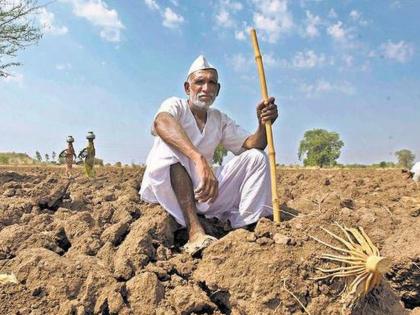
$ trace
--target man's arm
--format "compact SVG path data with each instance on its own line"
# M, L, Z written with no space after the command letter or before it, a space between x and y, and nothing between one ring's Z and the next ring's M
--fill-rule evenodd
M244 142L243 147L248 150L254 148L258 149L263 150L266 148L267 144L266 134L265 125L263 125L259 124L257 129L255 133L249 136Z
M218 192L218 182L213 172L206 159L192 143L185 131L176 119L169 113L162 112L158 114L154 122L154 128L157 134L164 142L180 151L184 155L193 161L195 165L198 174L201 180L199 187L195 191L197 200L201 202L211 201L212 202L216 199Z
M250 149L254 148L262 150L266 148L267 144L266 131L265 126L265 122L271 120L272 124L277 119L278 115L277 107L275 104L275 99L272 97L270 97L266 106L262 100L257 106L257 110L258 126L256 132L248 137L244 142L243 147L246 149Z
M202 156L196 147L192 143L188 136L182 127L174 117L171 114L164 112L159 113L154 122L154 128L158 136L168 144L175 148L188 157L195 163L202 158Z

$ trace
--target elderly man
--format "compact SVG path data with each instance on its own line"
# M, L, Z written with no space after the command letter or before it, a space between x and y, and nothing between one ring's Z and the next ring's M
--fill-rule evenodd
M274 98L270 98L268 104L261 102L256 107L257 111L258 127L254 133L250 134L237 125L233 120L219 110L210 107L219 93L218 73L215 67L208 63L204 56L199 56L190 67L184 87L188 100L172 97L162 103L154 119L152 133L155 137L153 148L149 154L140 192L142 199L148 202L159 203L183 226L187 227L189 240L183 249L192 254L209 245L215 238L206 234L198 218L197 213L210 217L215 217L225 222L229 221L233 228L243 227L257 221L260 217L270 215L272 210L269 167L267 156L263 151L267 145L264 123L270 120L274 122L278 116L277 107L274 102ZM220 144L237 156L215 171L211 168L211 161L215 148Z

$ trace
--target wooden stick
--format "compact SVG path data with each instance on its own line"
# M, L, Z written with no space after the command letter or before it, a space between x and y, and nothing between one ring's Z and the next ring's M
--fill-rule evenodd
M272 199L273 209L273 216L274 222L279 223L280 221L280 210L279 203L277 195L276 172L275 151L273 142L272 127L271 121L267 121L265 124L268 147L269 162L270 166L271 184ZM262 58L259 47L255 29L251 29L250 33L254 50L255 59L257 64L260 83L261 90L263 99L266 105L268 103L268 95L264 70L263 65Z

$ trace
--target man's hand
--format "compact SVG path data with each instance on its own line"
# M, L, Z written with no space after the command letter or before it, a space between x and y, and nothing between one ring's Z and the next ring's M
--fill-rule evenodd
M265 104L262 100L257 106L257 117L260 125L266 124L264 123L270 120L273 124L276 119L277 119L278 115L277 105L274 103L276 98L270 97L267 104Z
M205 202L209 201L210 203L214 202L218 195L218 182L215 176L211 167L203 156L200 156L198 160L195 163L197 172L200 179L200 183L198 187L194 190L196 200L200 202Z
M278 115L277 105L273 102L276 100L272 97L270 97L266 105L263 100L257 104L257 116L259 124L257 129L255 133L251 135L244 141L243 148L248 149L256 148L257 149L264 150L267 145L265 122L271 121L273 123L277 119Z
M188 157L194 162L197 173L200 179L200 183L195 192L195 198L200 202L205 202L207 201L212 202L217 198L218 192L218 182L214 174L212 169L205 158L192 143L185 131L176 119L168 113L161 113L156 117L154 125L156 133L161 138L169 145L175 148Z

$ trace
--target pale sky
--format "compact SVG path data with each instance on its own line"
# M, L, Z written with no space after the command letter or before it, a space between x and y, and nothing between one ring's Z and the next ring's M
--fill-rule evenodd
M253 131L256 127L255 106L261 97L256 67L248 31L249 27L256 27L266 71L269 94L275 96L281 114L273 128L278 163L298 163L297 150L305 130L322 128L339 133L345 144L339 163L372 163L395 160L394 152L404 148L411 149L420 160L420 35L420 1L396 1L248 0L244 1L224 0L204 1L182 0L140 0L122 1L100 0L59 0L50 4L35 17L46 33L38 44L23 51L17 58L23 65L11 70L15 76L0 80L0 151L26 152L32 157L38 149L42 154L60 151L66 147L65 139L69 134L74 137L77 152L85 146L87 131L95 131L97 155L107 162L144 163L153 141L150 128L154 114L162 101L171 96L184 97L183 83L190 64L201 53L217 67L222 88L218 98L213 106L225 112L246 129Z

